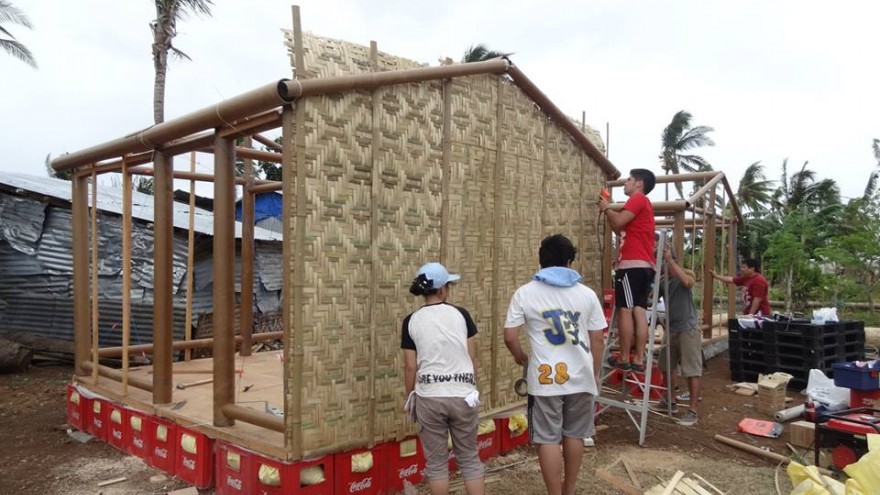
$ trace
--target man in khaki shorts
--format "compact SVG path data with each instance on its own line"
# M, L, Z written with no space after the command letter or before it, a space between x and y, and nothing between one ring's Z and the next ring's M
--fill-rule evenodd
M681 426L694 426L698 423L699 410L700 380L702 373L702 341L692 289L695 283L694 273L690 270L685 269L676 262L673 250L668 247L664 250L663 257L668 270L668 297L664 292L666 288L665 280L661 280L660 291L666 304L666 335L668 336L670 363L666 363L666 353L661 353L661 366L666 376L666 383L672 385L672 371L679 365L681 374L687 381L689 396L689 408L679 420ZM664 398L656 409L666 412L670 409ZM672 412L677 414L677 404L673 402Z

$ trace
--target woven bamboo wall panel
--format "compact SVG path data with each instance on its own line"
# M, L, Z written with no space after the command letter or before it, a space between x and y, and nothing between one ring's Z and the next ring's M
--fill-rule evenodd
M402 413L404 398L403 360L400 345L401 320L423 302L407 291L420 264L438 259L463 277L453 289L450 301L469 309L479 329L477 365L484 411L523 403L511 388L521 371L506 351L501 333L510 296L538 270L537 250L544 235L561 231L572 238L583 254L596 234L592 219L594 199L605 177L567 133L559 129L512 81L494 74L456 78L447 83L448 101L444 102L444 82L436 81L300 99L306 114L301 136L305 141L305 161L287 170L305 169L304 211L297 212L296 200L288 201L290 220L298 213L305 214L305 248L291 256L303 262L303 299L298 305L291 299L290 315L302 316L303 389L289 391L301 400L302 419L288 416L288 429L301 427L303 452L339 449L354 444L392 440L415 432ZM305 62L297 77L326 77L370 71L370 48L306 34L303 39ZM376 71L418 67L414 62L379 53ZM601 259L580 257L578 267L588 283L599 270ZM295 222L289 223L286 239L298 239ZM294 172L284 176L296 186ZM296 331L286 346L293 350ZM293 291L294 273L286 290Z
M493 261L497 251L494 241L496 147L497 78L488 75L454 79L450 89L450 136L452 143L450 149L450 177L447 198L449 202L448 257L444 262L462 275L462 281L453 290L451 302L465 307L471 314L478 328L477 345L477 370L482 401L488 402L491 389L491 359L493 345L502 345L499 322L493 321L492 302L494 280Z
M442 91L440 81L418 85L402 85L382 89L377 121L381 131L381 141L376 158L381 184L378 200L378 280L374 281L380 289L377 298L376 395L376 442L414 433L413 426L402 415L404 401L402 353L400 349L401 323L404 317L422 304L423 300L407 292L411 282L422 263L440 259L442 199Z
M371 71L370 50L369 46L361 45L342 40L318 36L304 31L303 36L303 51L305 67L298 72L297 77L301 78L328 77L360 73ZM378 71L407 69L421 67L426 65L382 52L378 52ZM295 68L293 33L289 30L283 30L285 43L290 58L291 66Z

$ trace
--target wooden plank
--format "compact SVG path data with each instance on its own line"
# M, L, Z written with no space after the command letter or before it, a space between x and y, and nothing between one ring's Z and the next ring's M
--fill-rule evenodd
M700 476L698 474L694 473L694 477L698 479L701 482L705 484L710 488L720 495L725 495L725 493Z
M692 489L699 495L713 495L709 491L700 486L698 482L690 478L685 477L682 482Z
M684 495L701 495L693 489L687 482L689 478L682 478L677 485L675 489L676 491L681 493Z
M665 489L660 495L671 495L675 489L681 479L684 475L684 472L679 470L675 474L667 485Z
M617 477L608 471L600 468L595 471L596 477L608 483L618 490L624 493L624 495L644 495L644 491L631 485L624 480Z
M125 477L120 477L112 479L111 479L100 482L96 485L99 487L103 487L122 482L126 481L128 479Z
M640 489L642 488L636 476L635 475L634 471L628 461L625 458L622 462L624 467L632 482L634 486Z

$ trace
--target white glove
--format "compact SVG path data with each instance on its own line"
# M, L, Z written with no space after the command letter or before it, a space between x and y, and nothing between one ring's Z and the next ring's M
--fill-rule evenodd
M481 403L479 399L479 393L476 389L469 394L464 399L468 406L474 408L478 407Z

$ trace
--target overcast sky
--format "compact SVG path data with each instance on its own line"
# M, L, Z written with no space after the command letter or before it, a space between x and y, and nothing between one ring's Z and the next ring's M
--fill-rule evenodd
M625 174L632 167L647 167L659 173L660 134L678 109L692 112L695 124L713 126L716 146L697 152L730 177L734 189L746 166L758 160L765 164L769 178L777 179L786 156L792 170L807 161L820 178L835 178L844 197L860 196L876 163L871 150L872 138L880 138L880 66L878 62L880 6L879 2L743 1L519 1L367 1L299 0L304 30L367 45L374 39L382 51L434 65L446 55L457 60L471 43L484 42L494 49L515 53L511 58L563 111L576 118L586 111L587 124L603 132L610 125L609 159ZM156 14L151 0L12 0L31 18L34 30L3 24L36 55L38 71L0 52L0 169L45 175L44 156L79 150L151 125L153 76L149 22ZM215 0L212 18L190 18L179 24L176 46L192 57L192 61L172 61L167 82L166 119L177 117L283 77L290 77L290 64L280 29L291 28L291 2L279 0ZM210 157L202 156L198 170L209 172Z

